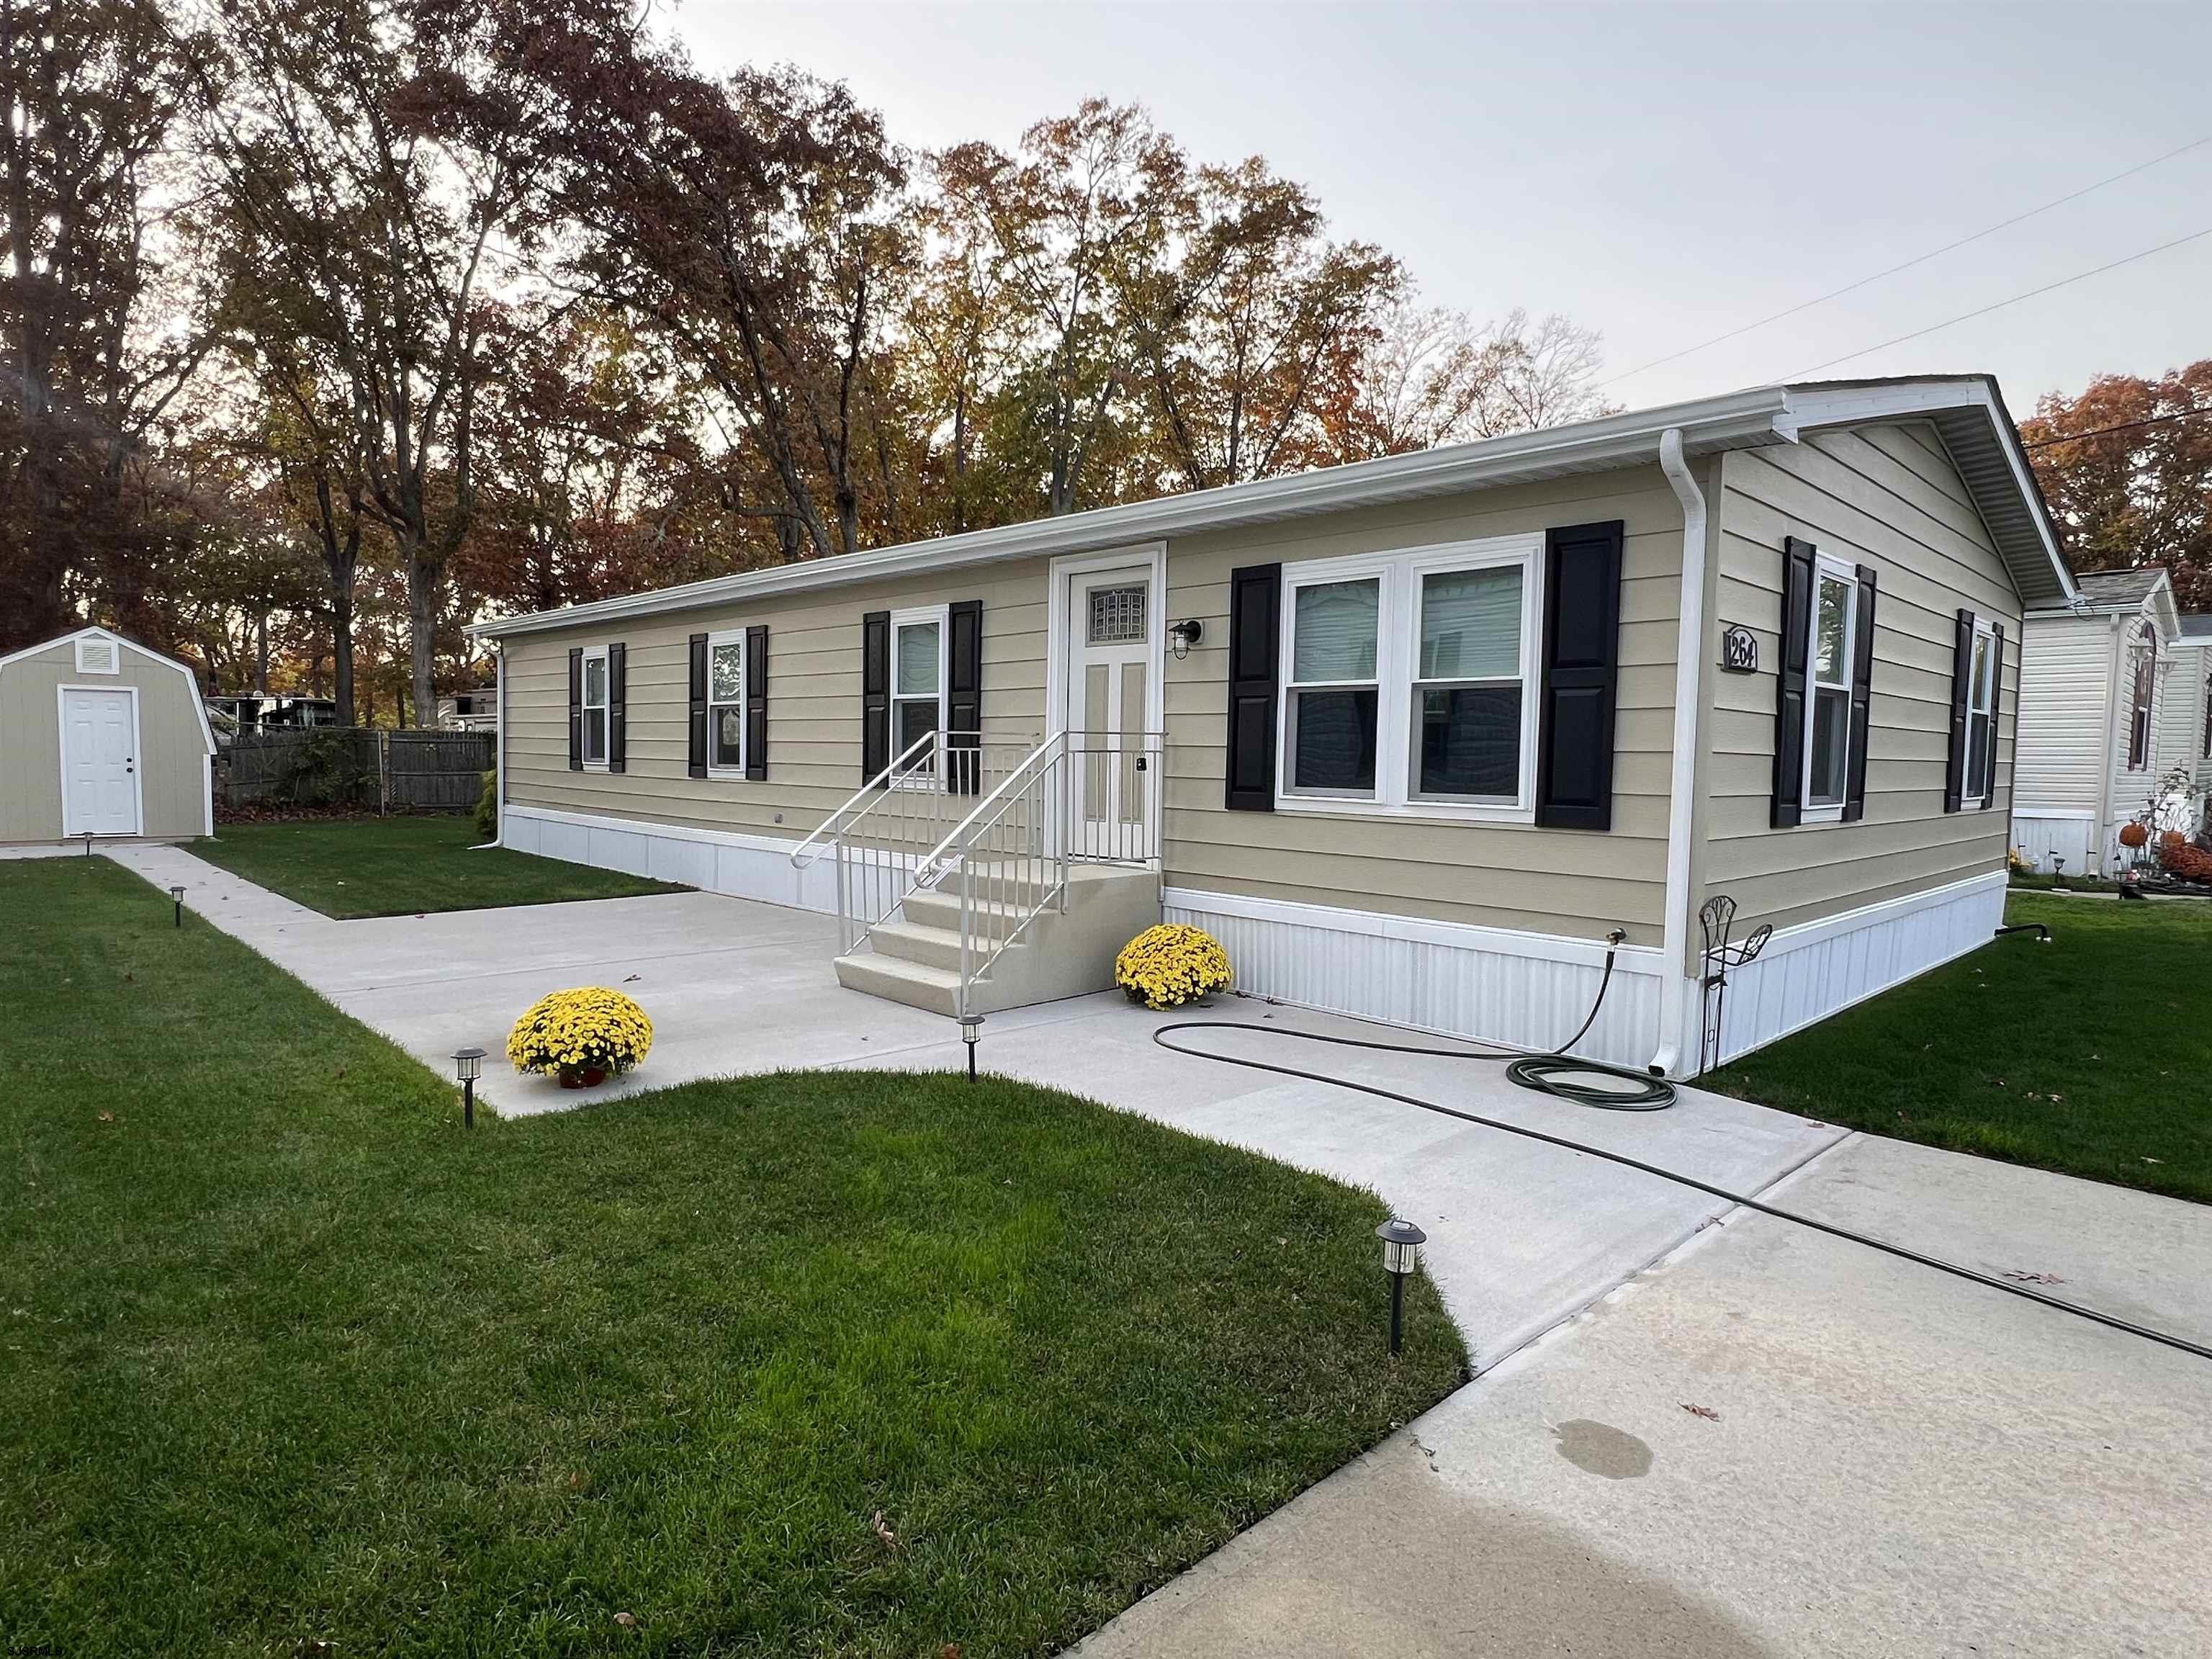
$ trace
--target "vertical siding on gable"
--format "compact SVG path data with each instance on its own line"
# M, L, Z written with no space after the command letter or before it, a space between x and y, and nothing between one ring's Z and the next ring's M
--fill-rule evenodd
M2095 811L2099 808L2106 748L2112 733L2113 624L2109 616L2094 615L2030 615L2024 623L2024 657L2021 687L2017 810L2024 815L2040 811Z
M1736 898L1739 936L1764 921L1782 928L2003 867L2008 846L2021 645L2021 605L2003 562L1932 428L1898 425L1815 434L1800 444L1729 453L1720 467L1714 634L1732 623L1747 626L1761 641L1759 673L1715 675L1705 770L1700 889ZM1770 828L1784 538L1808 539L1824 553L1876 569L1878 592L1864 819L1777 830ZM1944 812L1955 614L1962 605L2002 623L2006 630L1995 805L1984 811Z
M1185 660L1166 662L1168 768L1164 877L1170 886L1594 939L1618 924L1638 944L1657 943L1662 928L1682 515L1660 471L1652 467L1573 477L1176 538L1168 547L1169 621L1200 620L1204 636ZM1348 813L1228 811L1224 805L1229 572L1243 564L1301 561L1494 537L1619 519L1626 523L1613 830L1607 833Z

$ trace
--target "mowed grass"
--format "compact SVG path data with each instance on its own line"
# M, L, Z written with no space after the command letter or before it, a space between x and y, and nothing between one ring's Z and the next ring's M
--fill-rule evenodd
M2212 1203L2212 904L2012 895L2007 920L2048 924L2055 938L2047 946L2024 934L2008 937L1701 1079L1705 1087L1867 1131Z
M197 855L329 916L344 919L619 897L683 890L670 884L501 848L471 850L478 839L471 818L465 815L423 815L225 824L214 839L194 842L189 849Z
M1064 1095L1001 1081L837 1072L693 1085L465 1133L449 1087L236 942L190 919L182 933L134 875L94 859L0 866L0 1067L9 1080L0 1204L0 1653L50 1655L902 1655L1037 1653L1072 1641L1436 1401L1462 1377L1465 1351L1425 1279L1413 1283L1406 1356L1388 1360L1372 1196Z

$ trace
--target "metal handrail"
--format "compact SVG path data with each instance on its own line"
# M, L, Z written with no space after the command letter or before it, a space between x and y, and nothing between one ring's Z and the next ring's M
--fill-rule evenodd
M855 824L878 806L895 775L903 778L915 769L908 765L921 750L933 747L939 734L933 730L919 738L873 778L866 782L789 854L794 868L805 869L819 859L822 851L815 847L826 835L835 838L845 833L846 827L838 823L858 805L861 809L851 820Z

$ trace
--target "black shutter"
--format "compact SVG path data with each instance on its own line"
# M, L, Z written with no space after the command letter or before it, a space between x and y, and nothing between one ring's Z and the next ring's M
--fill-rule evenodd
M1954 615L1954 680L1951 695L1950 728L1944 811L1959 812L1968 792L1966 773L1971 750L1969 717L1971 704L1972 649L1976 617L1971 610L1960 609Z
M689 662L687 770L690 777L703 778L708 775L708 634L699 633L689 635L688 650Z
M1784 574L1778 667L1778 702L1771 825L1776 828L1796 826L1802 820L1804 760L1803 749L1810 623L1815 551L1814 545L1790 537L1784 546Z
M947 787L951 793L975 793L980 791L981 671L981 600L973 599L950 605L946 712Z
M1234 569L1231 577L1225 782L1225 805L1228 810L1272 811L1274 803L1281 580L1281 565L1274 563Z
M572 647L568 653L568 766L571 770L582 770L582 649Z
M759 624L746 629L744 656L745 686L744 736L745 775L748 780L765 780L768 776L768 679L769 628Z
M890 611L881 611L863 615L862 710L861 757L863 783L872 782L890 765Z
M1541 826L1609 830L1624 525L1622 521L1548 530L1547 538L1542 676L1533 693L1540 697L1535 822Z
M1869 736L1870 730L1870 700L1875 626L1876 573L1871 567L1856 567L1856 651L1850 709L1850 747L1846 793L1840 817L1844 821L1857 821L1864 817Z
M608 770L614 774L626 771L626 644L616 641L609 646L607 661L609 707L608 711Z
M1995 805L1999 756L2004 665L2005 633L2002 623L1994 624L1992 691L1987 764L1981 810L1990 810Z

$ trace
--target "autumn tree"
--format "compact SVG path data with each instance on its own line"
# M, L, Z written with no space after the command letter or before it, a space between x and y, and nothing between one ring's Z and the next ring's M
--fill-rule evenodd
M2118 374L2099 375L2075 398L2048 393L2021 428L2033 470L2052 514L2063 526L2074 568L2080 572L2163 565L2170 573L2183 611L2212 611L2212 358L2150 379Z

